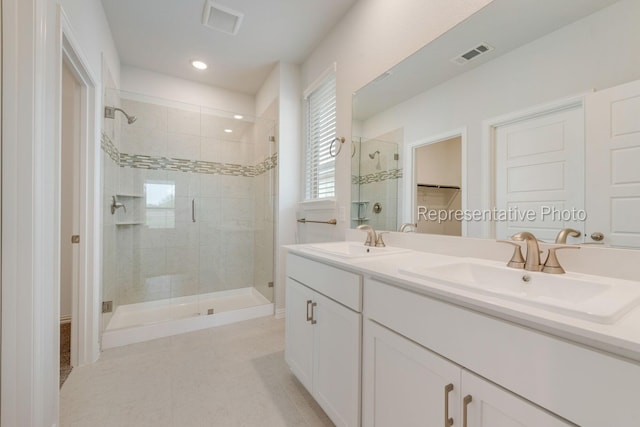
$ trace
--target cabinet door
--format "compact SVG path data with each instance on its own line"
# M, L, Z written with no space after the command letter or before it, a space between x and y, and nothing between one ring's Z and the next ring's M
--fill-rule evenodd
M314 360L313 395L321 406L337 426L360 426L360 387L361 327L362 315L349 309L326 297L316 293L313 301L318 303L314 310Z
M285 339L286 343L285 350L285 358L291 370L309 392L312 392L313 352L313 335L314 331L311 322L307 319L310 314L312 309L311 305L315 294L312 290L301 284L287 277L286 282L286 310Z
M471 396L471 400L466 406L468 419L466 425L460 424L464 427L565 427L575 425L564 421L541 408L467 371L462 372L462 396Z
M448 403L448 416L454 419L453 426L460 426L459 410L461 369L456 365L440 357L421 346L369 320L365 320L364 329L363 386L363 425L381 427L442 426L445 422L445 412ZM454 388L447 393L446 387L451 384Z

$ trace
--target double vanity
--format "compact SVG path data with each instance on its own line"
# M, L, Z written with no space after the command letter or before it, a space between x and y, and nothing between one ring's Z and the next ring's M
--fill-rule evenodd
M640 408L640 282L575 273L555 274L509 268L504 262L468 257L459 257L397 247L366 246L361 242L348 241L288 246L286 290L286 360L293 372L337 426L535 426L639 426Z

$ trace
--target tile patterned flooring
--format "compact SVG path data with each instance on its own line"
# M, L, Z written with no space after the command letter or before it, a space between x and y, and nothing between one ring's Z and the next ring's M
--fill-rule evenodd
M95 427L104 426L131 427L195 427L206 426L225 427L246 426L275 427L284 426L307 427L334 426L327 416L290 372L284 360L284 321L267 317L108 350L102 353L99 361L92 365L74 368L61 390L60 401L60 426Z

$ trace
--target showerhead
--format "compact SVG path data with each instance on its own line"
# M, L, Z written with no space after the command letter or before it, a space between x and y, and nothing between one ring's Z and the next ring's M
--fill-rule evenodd
M370 159L374 159L376 155L379 155L381 151L377 150L374 152L369 154Z
M127 119L128 124L130 124L134 123L137 119L137 117L128 115L125 111L119 108L115 107L105 106L105 110L104 115L105 118L115 119L115 111L120 111Z

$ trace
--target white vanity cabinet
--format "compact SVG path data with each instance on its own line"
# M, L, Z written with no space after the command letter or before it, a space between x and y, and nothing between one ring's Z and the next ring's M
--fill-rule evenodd
M381 427L441 426L484 427L559 427L571 425L540 408L463 369L459 366L404 337L370 320L365 320L363 347L363 425Z
M366 278L364 287L363 418L363 425L393 425L392 416L406 411L414 415L404 425L444 425L444 386L450 383L455 386L448 395L449 411L455 422L454 426L463 426L463 403L465 396L472 395L468 408L468 427L533 426L540 427L574 425L590 427L639 425L640 409L637 403L640 380L640 364L535 330L373 279ZM412 393L422 396L407 400ZM419 422L421 415L427 418L426 422ZM431 419L441 420L436 424Z
M297 256L290 253L287 258L286 302L286 335L285 358L292 371L337 426L360 426L360 374L362 319L361 311L362 289L362 279L360 275Z

